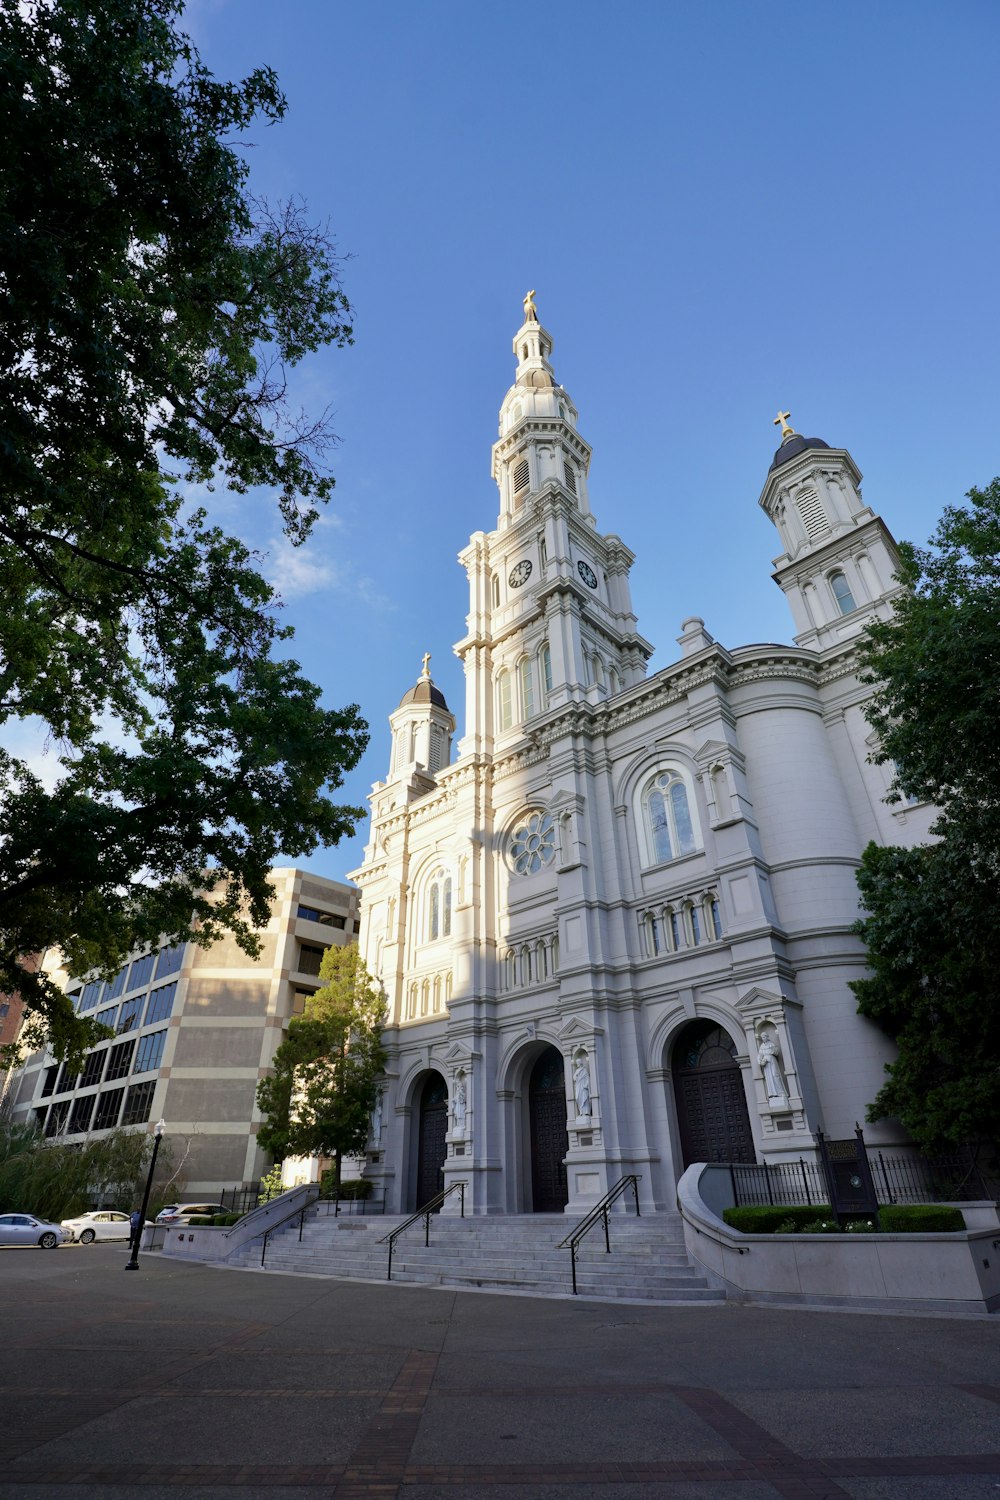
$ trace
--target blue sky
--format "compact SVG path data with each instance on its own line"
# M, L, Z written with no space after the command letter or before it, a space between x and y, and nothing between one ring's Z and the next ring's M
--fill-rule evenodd
M999 473L997 79L1000 66L1000 11L993 1L769 5L754 3L526 3L286 0L191 0L186 24L216 76L239 77L261 62L275 66L290 103L285 123L252 133L252 190L269 197L302 196L349 256L344 284L355 308L356 346L313 357L297 384L305 402L333 405L340 439L332 507L307 548L294 555L274 542L278 529L267 495L223 503L219 519L269 554L265 570L282 583L297 656L333 706L357 700L372 726L370 750L338 796L359 802L387 769L388 715L417 676L423 651L461 724L464 689L452 643L463 635L468 592L455 556L472 531L495 526L498 499L488 472L498 406L513 376L512 341L528 286L555 341L553 366L579 407L581 432L594 447L590 497L600 530L617 532L638 555L632 579L640 630L657 646L651 671L674 660L681 619L696 613L723 644L791 639L791 616L769 573L778 538L756 503L778 438L771 418L788 406L796 429L850 449L865 477L864 496L898 537L926 541L943 507ZM312 855L307 865L339 879L360 861L365 827L357 839Z

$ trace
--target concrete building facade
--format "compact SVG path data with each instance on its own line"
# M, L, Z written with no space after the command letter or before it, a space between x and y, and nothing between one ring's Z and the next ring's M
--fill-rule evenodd
M356 940L359 902L355 888L290 867L271 871L275 895L259 958L249 959L229 936L204 949L190 943L135 955L112 981L62 979L79 1012L93 1015L114 1030L116 1036L91 1050L77 1076L42 1051L26 1060L16 1084L15 1119L35 1121L49 1137L75 1142L119 1125L146 1126L162 1117L178 1183L186 1196L205 1197L258 1180L270 1163L255 1141L259 1115L255 1100L257 1082L265 1075L291 1017L303 1010L307 995L319 987L319 962L326 947Z

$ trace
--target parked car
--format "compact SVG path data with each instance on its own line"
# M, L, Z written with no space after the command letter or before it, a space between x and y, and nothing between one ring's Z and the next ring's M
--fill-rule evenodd
M83 1244L92 1243L95 1239L104 1240L129 1240L131 1233L131 1222L129 1213L113 1210L94 1210L73 1218L62 1221L62 1227L70 1241L76 1241Z
M0 1215L0 1245L11 1246L26 1246L35 1245L45 1248L55 1248L67 1237L60 1225L26 1214L8 1213Z
M220 1215L231 1212L224 1204L198 1202L167 1206L156 1216L156 1223L169 1227L188 1224L192 1217Z

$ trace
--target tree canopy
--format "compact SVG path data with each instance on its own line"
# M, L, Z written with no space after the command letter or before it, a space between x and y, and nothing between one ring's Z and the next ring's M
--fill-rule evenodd
M304 1014L290 1020L287 1036L274 1054L273 1073L258 1084L257 1097L264 1119L258 1133L258 1142L280 1160L289 1155L335 1157L338 1181L341 1156L364 1152L376 1099L377 1081L386 1060L381 1038L386 1018L386 1002L380 986L370 973L355 944L328 948L321 961L320 976L326 984L306 1000Z
M864 655L867 679L876 689L866 711L880 738L876 759L894 766L894 795L935 802L940 810L932 829L936 842L914 849L867 846L858 882L867 914L856 927L868 947L870 975L852 984L862 1012L896 1039L900 1054L869 1111L869 1118L898 1117L925 1148L953 1147L1000 1140L1000 965L997 960L997 934L1000 929L1000 675L1000 481L969 492L969 507L948 507L927 550L903 545L901 578L909 587L895 602L893 618L870 625Z
M214 80L177 24L182 0L0 0L0 52L6 144L0 175L0 586L0 724L7 726L0 758L0 990L20 990L34 1019L33 1042L47 1029L57 1053L77 1056L97 1034L50 981L24 967L26 956L57 946L75 973L112 972L133 947L188 935L206 944L229 928L249 953L268 911L268 868L352 832L361 809L336 805L328 795L360 757L368 736L356 706L331 710L281 646L290 636L251 550L186 500L192 489L276 495L286 535L299 545L331 492L329 415L299 413L289 399L289 371L312 351L353 341L336 247L295 202L271 208L250 196L243 135L252 122L274 125L286 110L275 74L263 66L238 83ZM59 779L48 787L20 746L27 732L58 747Z

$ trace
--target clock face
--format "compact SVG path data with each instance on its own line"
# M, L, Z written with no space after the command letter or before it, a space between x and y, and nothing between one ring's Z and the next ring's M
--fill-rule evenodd
M577 564L577 569L580 576L587 586L593 589L597 589L598 581L596 574L587 562L579 560Z
M524 584L530 576L532 571L532 560L525 559L514 566L509 575L508 583L511 588L518 588Z

